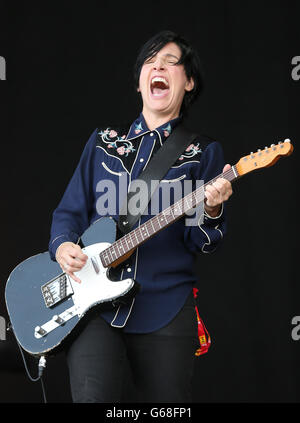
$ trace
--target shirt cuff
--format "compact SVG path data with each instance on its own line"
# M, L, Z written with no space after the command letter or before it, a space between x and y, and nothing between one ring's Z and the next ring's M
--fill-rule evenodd
M49 252L52 260L56 261L56 253L57 249L62 243L67 242L72 242L76 244L78 243L80 238L76 233L72 232L68 233L70 234L65 234L59 235L53 239L54 240L50 242L49 248Z
M224 204L222 203L220 212L217 216L213 217L208 214L204 208L204 212L202 215L199 220L199 225L206 225L215 227L223 217L224 208Z

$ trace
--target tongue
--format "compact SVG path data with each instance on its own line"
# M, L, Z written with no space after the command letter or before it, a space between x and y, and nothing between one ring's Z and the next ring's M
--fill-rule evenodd
M156 87L154 88L153 89L153 94L155 95L159 95L163 93L164 91L164 89Z

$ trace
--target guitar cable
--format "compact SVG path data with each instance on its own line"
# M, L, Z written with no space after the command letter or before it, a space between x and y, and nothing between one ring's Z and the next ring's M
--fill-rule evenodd
M38 363L38 377L35 378L31 376L26 361L22 348L17 339L12 326L10 322L9 322L7 326L7 331L11 331L14 335L16 342L21 354L23 361L24 367L26 371L28 378L33 382L41 381L41 385L42 389L44 403L47 403L47 401L45 389L42 376L44 370L46 366L46 359L44 355L41 356Z

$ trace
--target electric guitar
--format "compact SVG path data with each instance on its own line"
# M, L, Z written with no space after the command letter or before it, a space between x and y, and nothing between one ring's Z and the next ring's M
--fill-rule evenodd
M282 156L286 156L292 153L293 147L290 140L270 146L242 158L228 170L195 190L127 234L116 240L116 223L111 217L103 217L91 225L82 235L83 251L88 257L87 263L76 275L82 280L80 285L63 272L58 264L51 260L48 252L37 254L20 263L11 273L6 284L5 293L6 304L12 328L18 342L23 349L32 355L39 356L54 352L73 331L86 314L97 306L102 307L117 307L137 294L139 285L134 279L128 279L116 281L111 279L109 271L124 262L134 251L137 247L184 215L203 201L205 186L212 183L220 177L233 181L247 173L262 168L272 166Z

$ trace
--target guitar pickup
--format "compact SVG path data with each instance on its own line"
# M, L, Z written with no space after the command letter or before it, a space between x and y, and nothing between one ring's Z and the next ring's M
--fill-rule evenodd
M72 286L67 275L64 273L59 276L51 280L45 284L41 286L41 290L46 307L49 308L55 305L68 297L73 294Z

